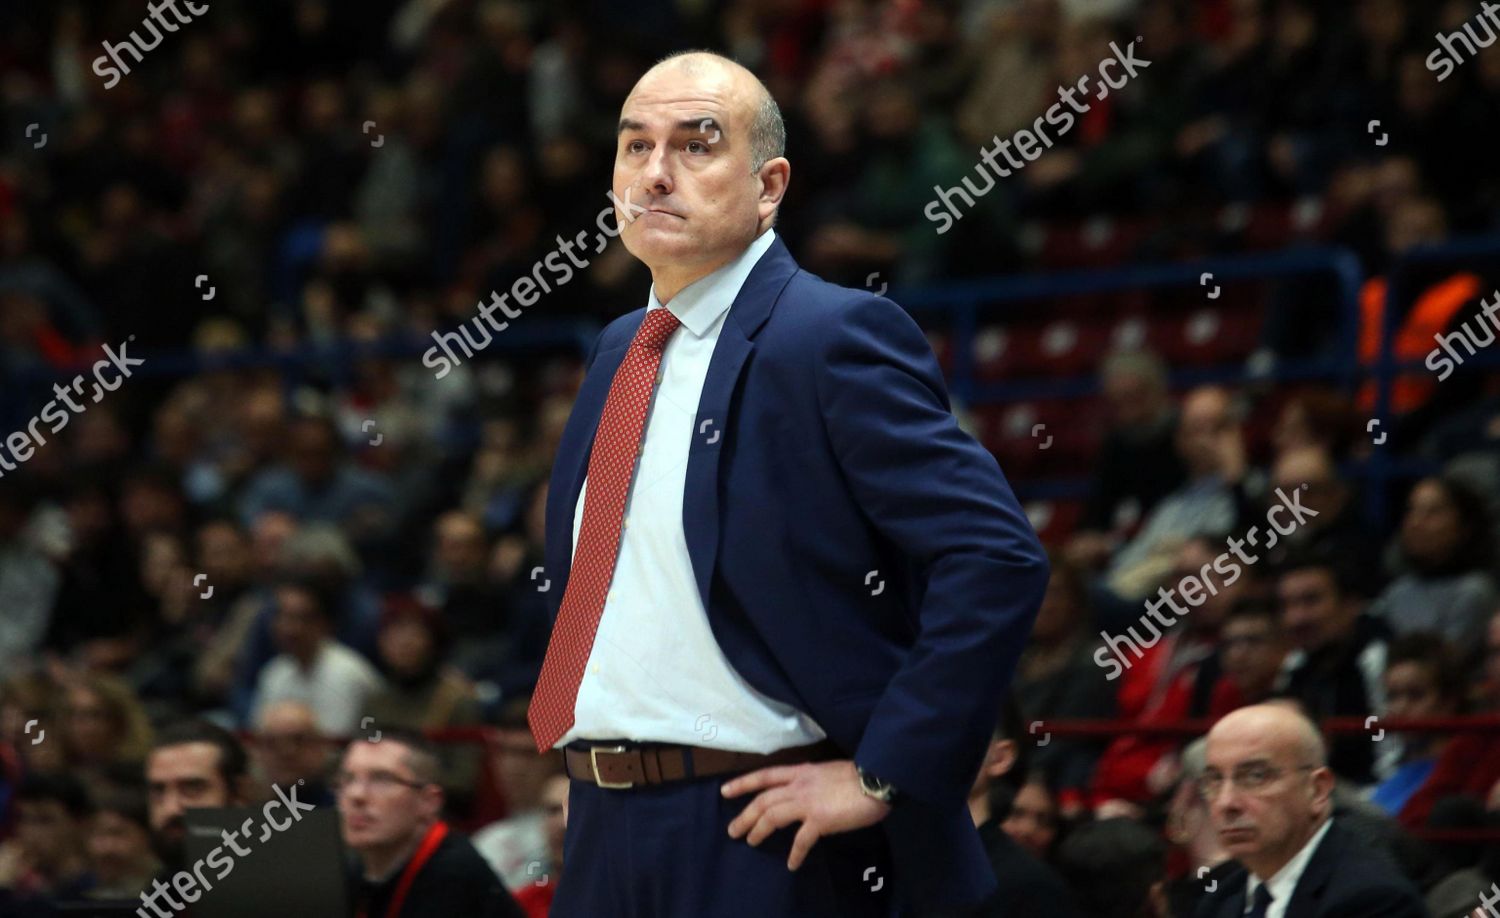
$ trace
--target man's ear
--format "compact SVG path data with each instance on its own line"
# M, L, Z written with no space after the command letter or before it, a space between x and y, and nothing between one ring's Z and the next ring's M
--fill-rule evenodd
M790 162L784 157L777 157L765 162L757 173L761 186L758 205L762 212L761 219L766 220L780 204L789 186L790 176Z
M1337 781L1330 769L1326 767L1320 767L1311 772L1313 801L1316 810L1322 815L1330 814L1333 806L1332 795Z
M422 789L422 796L423 808L429 818L436 820L442 817L445 801L445 794L442 786L435 782L427 785Z
M1007 739L993 740L987 751L982 768L983 775L993 780L1000 778L1007 774L1016 764L1018 748L1015 741Z

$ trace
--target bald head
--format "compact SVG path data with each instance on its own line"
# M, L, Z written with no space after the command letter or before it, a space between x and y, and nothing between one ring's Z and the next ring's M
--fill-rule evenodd
M292 700L283 700L268 705L261 713L259 720L259 728L264 731L279 733L289 733L299 731L317 733L316 716L312 708L303 702Z
M785 126L779 107L765 85L747 68L730 58L710 51L691 50L674 53L662 59L642 76L632 91L632 96L644 86L652 89L651 81L664 78L672 80L683 79L698 83L714 82L722 85L740 110L743 124L747 125L750 162L750 172L758 171L768 160L785 155ZM717 129L722 139L724 126L712 123L703 126L705 134L712 137Z
M1273 702L1239 708L1220 719L1208 734L1209 749L1213 748L1216 738L1221 746L1236 744L1250 745L1273 754L1284 754L1286 758L1315 767L1325 767L1327 763L1326 745L1315 724L1293 705Z

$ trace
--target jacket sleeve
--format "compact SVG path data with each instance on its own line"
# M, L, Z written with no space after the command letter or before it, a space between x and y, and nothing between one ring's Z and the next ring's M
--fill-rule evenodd
M856 763L912 798L939 806L962 802L972 783L995 724L997 712L1040 604L1049 574L1045 553L993 456L960 429L950 409L940 370L924 335L908 314L886 298L872 297L845 311L825 346L817 384L821 411L833 451L858 504L875 528L926 571L926 590L918 610L915 643L875 707L855 755Z

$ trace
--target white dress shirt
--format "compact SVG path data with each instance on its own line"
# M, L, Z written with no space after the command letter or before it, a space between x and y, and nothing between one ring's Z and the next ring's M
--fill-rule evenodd
M1268 908L1266 918L1284 918L1291 899L1298 883L1313 855L1332 825L1332 818L1324 821L1323 825L1309 840L1299 852L1295 855L1273 876L1266 883L1273 898ZM1249 912L1256 891L1263 881L1250 872L1248 881L1245 913Z
M721 328L748 274L774 242L774 231L767 230L733 261L685 287L664 307L650 291L647 310L669 308L683 325L669 339L661 362L658 388L648 412L641 453L626 507L618 559L596 637L576 699L574 725L558 742L559 747L578 739L621 739L675 743L763 753L823 740L824 731L804 713L757 692L733 668L714 637L700 594L685 538L683 512L688 455L699 401ZM574 508L572 550L576 552L587 492L587 480Z

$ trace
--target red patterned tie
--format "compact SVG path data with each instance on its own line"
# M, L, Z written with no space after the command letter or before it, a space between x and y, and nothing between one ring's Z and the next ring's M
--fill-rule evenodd
M667 308L649 310L614 377L599 422L588 467L585 506L571 571L527 717L540 752L550 749L573 726L575 704L584 669L591 652L618 557L624 511L641 446L648 410L664 348L680 322Z

